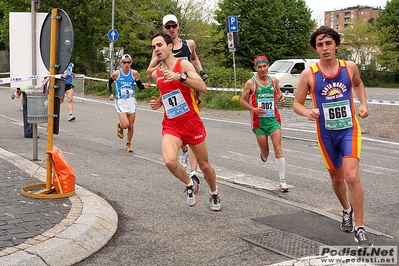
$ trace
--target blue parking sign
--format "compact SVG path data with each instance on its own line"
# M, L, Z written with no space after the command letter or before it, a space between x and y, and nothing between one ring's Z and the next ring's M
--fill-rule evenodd
M228 28L229 32L238 32L238 17L236 16L229 16L228 19Z

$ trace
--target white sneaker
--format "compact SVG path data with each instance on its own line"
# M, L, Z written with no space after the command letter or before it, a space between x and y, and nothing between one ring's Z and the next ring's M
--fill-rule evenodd
M192 176L198 177L198 172L196 170L192 170L189 175L191 176L189 177L194 177Z
M289 190L287 185L285 179L281 179L283 180L280 180L280 185L279 185L281 193L282 192L289 192Z
M187 186L185 191L187 194L187 204L191 207L195 206L198 202L198 198L195 194L195 190L194 186L189 186L188 188Z
M198 192L199 188L200 181L198 177L197 172L194 170L190 172L190 177L193 181L193 185L194 184L193 186L196 194Z
M189 158L188 151L188 150L185 152L182 151L181 153L180 160L180 164L182 164L185 169L188 165Z
M216 211L216 212L221 210L221 207L220 198L218 194L214 195L209 195L210 209L212 211Z

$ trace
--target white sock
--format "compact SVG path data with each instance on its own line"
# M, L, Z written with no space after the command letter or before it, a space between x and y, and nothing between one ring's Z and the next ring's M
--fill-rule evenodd
M277 168L279 175L280 180L284 180L285 178L285 157L280 157L282 158L276 158L276 160L275 160Z
M189 187L194 185L193 182L193 181L190 177L190 181L187 185L186 183L186 187Z
M217 190L213 192L211 191L210 190L210 195L218 195L218 190Z
M350 208L346 210L344 210L345 213L349 214L352 209L350 205Z

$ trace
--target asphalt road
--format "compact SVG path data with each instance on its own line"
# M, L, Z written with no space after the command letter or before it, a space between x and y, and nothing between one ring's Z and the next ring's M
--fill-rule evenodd
M133 154L124 152L125 140L117 139L116 132L117 115L112 102L104 100L75 99L74 113L76 121L67 122L68 111L65 103L61 108L60 134L54 136L54 144L62 150L69 164L74 168L77 178L77 184L105 198L115 209L119 216L118 231L107 246L77 265L266 265L289 260L293 250L275 252L251 243L257 235L269 235L263 243L276 246L288 237L296 249L304 251L304 239L331 245L354 245L352 235L341 233L339 229L341 209L332 191L328 174L324 167L311 127L304 126L305 131L286 129L291 133L291 138L284 138L282 144L287 163L286 174L290 192L283 195L278 189L278 176L272 152L267 163L261 163L256 142L248 123L232 120L223 120L210 114L203 118L208 133L207 142L211 163L216 169L223 210L218 213L209 212L207 198L208 188L204 179L200 180L199 205L191 209L185 203L184 185L171 175L163 164L161 152L161 128L162 112L151 111L147 103L140 103L135 126L135 133L132 144ZM399 153L399 143L363 141L361 176L365 191L365 222L373 242L378 245L398 245L399 231L398 157ZM19 101L11 101L9 89L0 89L0 147L32 160L33 139L23 139L22 114L19 110ZM46 124L39 124L39 161L44 159L47 142ZM381 100L386 95L381 91ZM297 240L291 234L300 236Z

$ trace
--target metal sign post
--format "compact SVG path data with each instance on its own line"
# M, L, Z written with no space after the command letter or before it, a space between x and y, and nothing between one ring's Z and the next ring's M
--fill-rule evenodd
M36 64L36 1L32 0L31 3L31 22L32 42L32 75L34 75L37 73ZM38 158L38 129L37 124L32 124L33 136L33 160L37 160ZM32 79L32 85L35 86L36 84L36 79Z
M55 97L58 93L54 90L58 87L56 80L55 75L60 74L66 69L71 59L74 45L73 27L70 19L66 13L61 9L53 8L47 16L42 26L40 40L40 49L43 62L49 72L48 101L48 126L47 131L48 135L47 148L46 184L42 184L24 185L20 192L25 196L37 198L57 198L68 197L75 194L75 189L71 192L58 194L50 194L56 190L52 185L53 170L55 175L58 179L58 174L55 169L55 164L51 153L53 150L53 140L55 117L58 116L55 112ZM45 188L38 192L32 193L30 191L37 188Z
M234 79L234 83L235 89L237 89L236 76L236 69L235 58L235 54L236 48L235 50L236 45L234 41L234 33L237 33L238 31L238 17L236 16L229 16L227 20L227 25L228 34L227 32L228 45L229 51L233 53L233 65ZM235 93L237 94L237 90Z
M112 0L112 22L111 29L108 33L108 37L111 41L110 46L110 75L112 74L113 70L114 51L114 40L118 39L118 32L115 31L114 30L114 12L115 0ZM116 39L115 36L115 32L116 32Z

